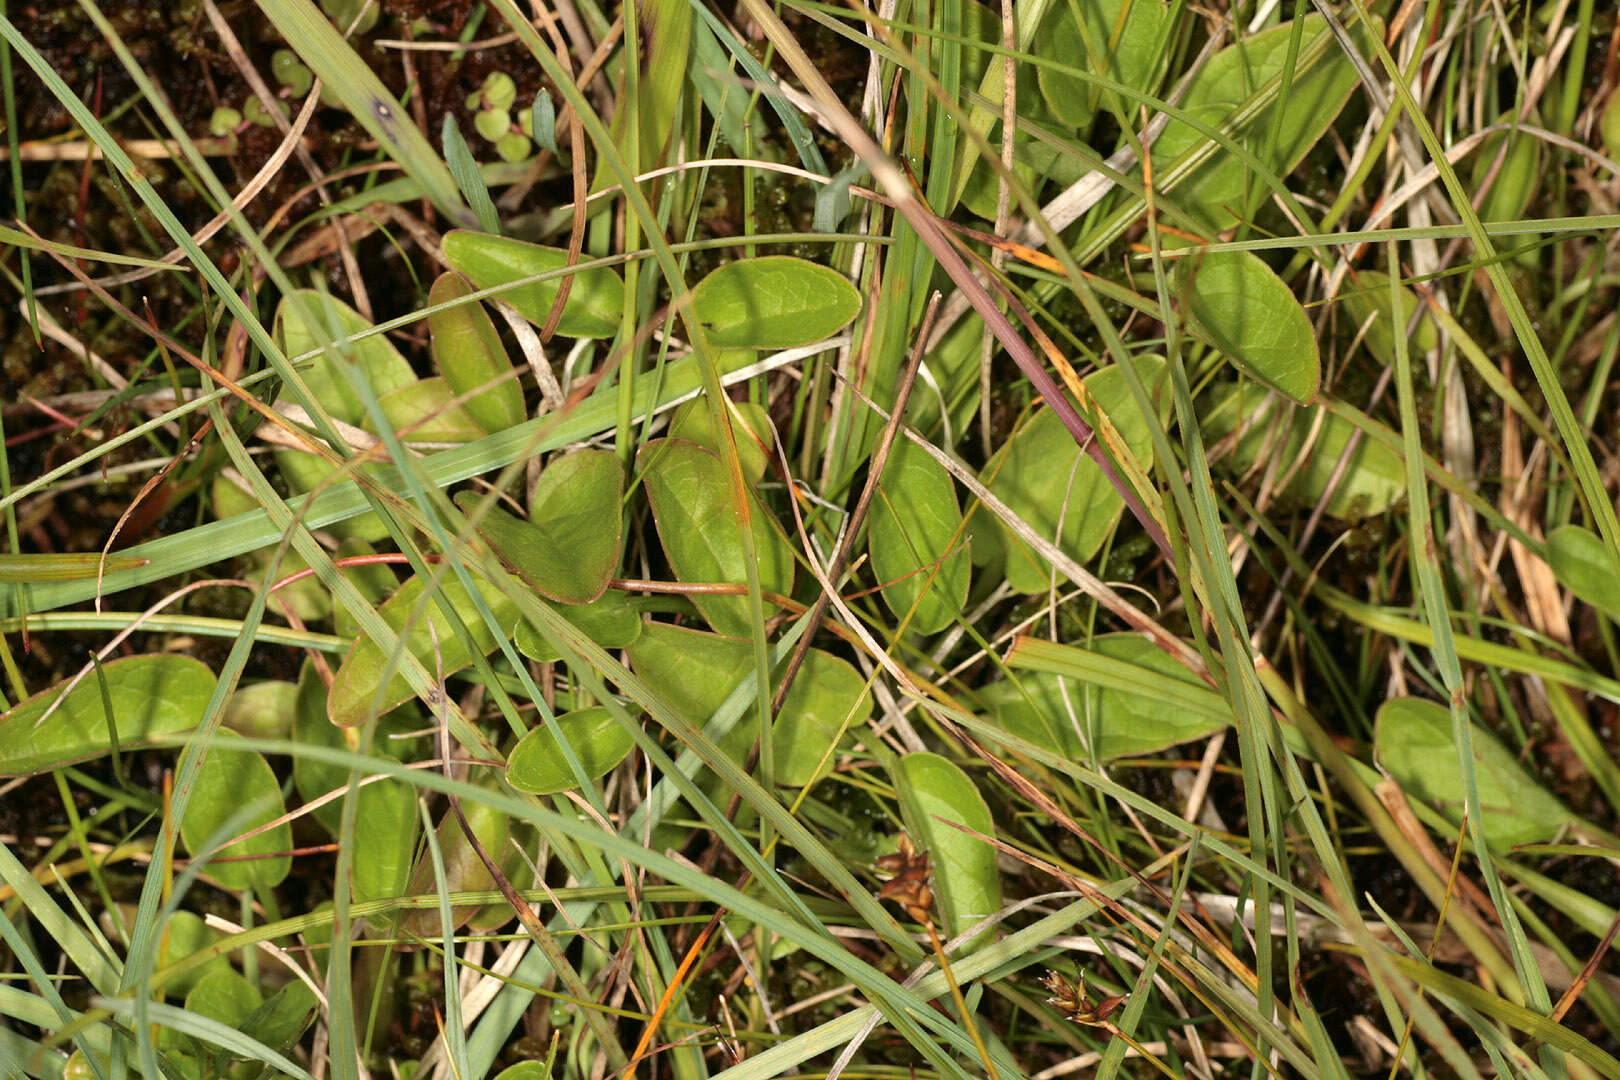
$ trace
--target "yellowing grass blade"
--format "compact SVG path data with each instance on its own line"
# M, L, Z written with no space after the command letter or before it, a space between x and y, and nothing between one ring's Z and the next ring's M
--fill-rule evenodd
M77 580L97 577L98 573L133 569L147 564L149 560L141 557L122 555L107 555L103 566L103 557L98 553L69 553L65 554L0 554L0 583L32 584L38 582Z

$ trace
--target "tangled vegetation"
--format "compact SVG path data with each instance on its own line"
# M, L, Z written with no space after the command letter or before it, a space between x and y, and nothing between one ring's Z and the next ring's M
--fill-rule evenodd
M1217 0L882 0L880 4L427 0L80 0L0 6L8 223L1 225L0 1068L8 1078L672 1080L1057 1080L1066 1076L1620 1079L1620 763L1620 468L1616 468L1620 19L1596 0Z

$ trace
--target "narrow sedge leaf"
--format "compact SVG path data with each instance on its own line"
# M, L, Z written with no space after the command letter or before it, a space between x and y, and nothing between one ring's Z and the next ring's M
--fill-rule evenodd
M121 253L103 251L63 244L39 238L9 226L0 226L0 244L25 250L47 252L67 258L117 265L164 271L181 269L177 264Z
M830 268L789 256L771 256L729 263L712 272L694 287L691 301L713 345L720 348L785 349L809 344L827 337L847 326L860 311L860 295L845 277Z
M1542 170L1543 149L1541 139L1520 131L1503 131L1488 137L1474 150L1470 186L1475 191L1481 190L1488 175L1496 169L1494 182L1479 209L1480 220L1488 222L1521 220L1538 189ZM1498 118L1498 122L1514 123L1514 115L1511 111ZM1504 154L1502 143L1510 139Z
M858 161L836 172L830 181L818 188L815 201L812 226L814 232L835 233L840 229L851 208L851 187L856 179L862 176L867 170L865 164Z
M825 176L830 172L817 144L816 139L800 112L785 95L766 94L763 99L771 106L806 170ZM759 86L770 85L772 77L767 69L740 38L721 21L720 17L706 7L699 5L695 9L714 37L743 69L749 80ZM728 86L736 86L728 70L721 82ZM742 147L742 142L735 142L733 147Z
M159 736L193 729L201 720L217 682L211 669L194 658L176 655L146 655L113 660L100 668L110 700L118 745L125 750L149 744ZM0 776L28 775L110 753L109 727L101 687L95 678L86 678L73 688L47 718L46 714L62 695L59 687L46 690L13 707L0 718Z
M360 58L324 14L309 0L264 0L258 6L289 45L379 143L381 152L401 165L439 209L453 221L472 224L472 216L461 200L455 180L428 140L366 62Z
M621 67L617 100L626 104L614 110L609 133L623 160L645 170L662 164L672 139L681 126L680 102L688 83L688 63L692 34L693 6L686 0L642 0L638 21L637 81L632 95L628 71ZM617 174L601 159L591 190L598 191L616 182Z
M542 246L487 234L456 230L445 235L442 250L449 265L472 281L480 290L498 288L541 275L553 274L549 279L504 289L499 295L531 323L544 326L554 301L567 263L567 250ZM611 267L571 271L574 279L557 331L568 337L609 338L618 331L625 297L623 282Z
M1178 262L1178 280L1192 326L1240 369L1298 403L1306 404L1314 397L1320 385L1320 358L1312 325L1289 287L1253 252L1210 252L1186 257Z
M513 367L489 315L479 302L465 302L430 313L431 351L437 369L457 396L468 395L464 408L477 424L491 434L512 428L527 419L522 388L511 375ZM429 293L429 304L435 307L462 299L475 291L468 279L449 271L435 281Z
M578 757L587 777L594 779L604 775L618 765L634 748L634 740L606 707L594 706L565 714L528 732L511 752L507 766L507 780L518 790L539 795L552 794L578 787L578 782L564 755L560 744L564 739Z
M134 556L110 554L104 558L98 553L30 553L14 554L0 554L0 584L30 584L35 582L76 580L96 577L104 569L106 573L130 569L146 565L150 560Z

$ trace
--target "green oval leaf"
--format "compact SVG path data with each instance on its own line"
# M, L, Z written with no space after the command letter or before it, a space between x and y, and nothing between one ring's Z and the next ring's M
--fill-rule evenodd
M300 980L294 979L287 985L267 999L240 1025L241 1029L252 1038L275 1050L284 1050L298 1040L313 1018L319 1003L312 990Z
M805 786L815 778L817 765L842 732L864 725L871 716L871 700L860 674L846 662L819 649L811 649L778 714L773 731L773 762L776 783L787 786ZM753 668L752 642L654 622L646 624L640 637L628 649L633 667L644 679L659 687L666 700L693 724L704 725ZM761 730L757 708L751 708L717 743L737 760L745 761Z
M551 1071L546 1067L545 1063L537 1060L520 1061L504 1069L496 1076L495 1080L551 1080Z
M643 626L639 609L625 593L609 591L591 603L576 605L555 605L553 609L604 649L620 649L632 644L640 634ZM518 650L530 659L542 662L553 662L561 659L561 654L549 645L531 624L526 621L518 623L515 640Z
M421 577L410 578L379 609L379 614L396 633L403 633L402 644L431 672L441 671L446 677L472 664L473 657L462 640L453 630L434 599L423 604L425 587ZM415 697L406 678L396 672L376 701L387 660L381 648L368 637L362 637L352 646L335 676L328 698L328 714L333 724L347 727L365 722L374 712L384 713ZM439 582L442 590L482 656L494 650L499 644L458 579L450 575ZM515 604L491 583L475 578L475 587L502 626L512 626L519 616ZM419 607L422 613L416 616L407 634L403 631Z
M350 750L342 731L328 718L327 689L311 662L306 660L301 670L293 720L292 738L302 745L329 749ZM301 755L294 755L292 765L295 790L305 803L311 803L348 784L349 769ZM309 814L335 836L339 833L343 806L341 799L320 803Z
M1001 909L1002 898L994 846L961 830L965 828L988 837L996 833L990 810L967 774L950 761L934 753L917 752L903 755L892 768L906 826L918 850L929 853L934 875L936 906L951 937ZM986 931L962 948L958 956L993 939L993 931Z
M1042 29L1031 43L1036 55L1107 77L1127 86L1151 91L1169 54L1162 39L1174 14L1168 5L1130 0L1093 0L1081 5L1054 4ZM1042 96L1053 114L1076 129L1088 124L1102 99L1100 89L1071 74L1043 64L1037 68L1037 79ZM1084 20L1084 35L1077 17Z
M376 563L358 563L344 567L345 576L367 602L374 606L381 604L397 587L399 582L390 566ZM335 633L341 638L352 639L360 634L359 626L352 613L339 603L333 611ZM340 543L336 554L337 558L359 558L378 554L370 543L359 538L349 537Z
M733 508L733 494L725 464L714 454L683 440L663 439L645 443L638 456L664 552L678 580L683 582L745 584L747 579L741 534ZM784 595L791 593L794 574L793 554L774 517L750 491L750 522L761 588ZM714 630L740 636L752 633L747 598L741 595L693 595L693 602Z
M229 1027L238 1028L259 1008L263 1000L258 990L250 980L228 967L213 971L198 981L185 998L184 1006L187 1011L215 1020Z
M502 287L521 280L561 270L567 265L567 251L492 235L455 229L442 238L445 261L481 290ZM573 282L556 331L568 337L601 338L617 334L625 299L623 281L612 268L602 267L573 272ZM498 294L530 322L544 326L563 278L559 276L505 290Z
M836 756L828 753L848 731L864 726L869 721L873 704L864 679L849 662L819 649L810 649L784 701L773 732L775 781L778 785L801 787L828 773Z
M766 472L769 457L775 444L774 433L766 407L752 402L733 402L727 397L726 404L731 413L732 427L745 479L756 484ZM721 446L721 438L707 403L701 396L684 403L676 412L670 423L669 436L693 443L719 455Z
M1039 408L987 465L982 476L989 489L1034 529L1080 562L1092 558L1114 530L1125 502L1097 463L1085 454L1051 409ZM1139 412L1122 370L1111 366L1082 380L1098 413L1107 416L1124 443L1145 469L1152 462L1152 441L1147 419ZM1006 579L1020 593L1037 593L1050 587L1050 564L1003 525L1000 534L1006 548ZM1137 372L1151 390L1162 370L1164 362L1153 356L1135 358Z
M1465 792L1449 711L1437 703L1415 698L1397 698L1386 703L1378 712L1375 725L1375 744L1379 763L1410 794L1435 806L1453 823L1462 823ZM1490 733L1475 724L1471 732L1484 838L1493 849L1547 840L1575 817L1525 771L1513 754Z
M496 889L494 879L469 840L456 815L452 812L445 815L435 830L445 870L445 886L448 892L489 891ZM469 828L491 858L499 863L507 848L510 820L506 814L470 799L463 799L461 805ZM445 932L438 905L427 908L408 909L400 914L399 926L402 933L428 939L442 939ZM424 850L407 887L407 895L438 895L439 889L430 851ZM452 922L457 929L466 924L481 908L477 905L460 905L451 908Z
M1053 160L1051 148L1019 130L1015 144L1015 157L1012 168L1014 179L1029 193L1039 192L1047 181L1057 179L1056 174L1062 171L1062 162ZM975 153L972 157L972 168L962 188L959 199L960 206L987 222L995 222L1000 196L1000 175L988 159L980 157Z
M404 781L390 777L365 784L356 792L356 842L353 847L351 869L352 899L360 903L405 895L421 827L416 789Z
M465 405L466 411L483 430L493 434L521 423L527 418L522 388L510 375L513 368L488 313L479 302L467 302L430 314L431 349L436 367L456 395L471 394ZM464 298L475 290L468 280L460 275L449 271L437 278L429 294L429 304L435 306Z
M730 263L714 270L693 288L692 305L715 347L726 348L786 349L822 340L848 325L860 311L860 295L845 277L833 269L790 256L769 256Z
M1320 384L1320 358L1313 327L1291 291L1260 257L1251 252L1211 252L1180 259L1177 274L1191 324L1241 370L1302 405L1315 396Z
M1614 576L1613 565L1604 542L1596 533L1577 525L1569 524L1553 530L1547 537L1547 559L1558 580L1579 599L1612 618L1620 619L1620 580Z
M1406 335L1406 329L1418 311L1420 302L1411 289L1404 285L1399 286L1399 314L1392 318L1389 276L1381 271L1361 271L1355 277L1353 287L1341 293L1342 300L1356 332L1371 319L1364 338L1367 348L1382 362L1392 365L1395 361L1395 333ZM1438 346L1438 334L1432 319L1426 314L1418 323L1411 337L1409 347L1413 355L1421 355Z
M601 777L618 765L634 747L634 739L614 718L605 706L594 706L558 716L554 721L530 730L510 753L507 766L507 780L518 790L534 794L551 794L576 788L578 782L562 750L561 741L566 740L590 779Z
M224 828L239 836L282 816L285 811L280 784L265 758L256 752L237 749L229 744L240 738L232 731L220 730L197 773L196 783L179 829L187 850L195 857ZM227 889L271 888L285 879L291 868L292 831L285 822L214 851L204 871Z
M315 357L301 374L312 395L337 419L358 426L367 416L362 397L354 388L356 379L364 378L377 396L413 384L417 377L407 361L382 334L374 333L360 340L333 345L339 360L326 351ZM335 342L373 329L372 325L353 309L325 293L314 290L298 290L282 300L276 315L277 339L289 359L322 347L322 339Z
M563 604L587 604L602 595L619 561L623 475L617 456L606 450L583 450L553 461L542 473L531 498L529 523L492 506L474 522L480 535L508 568L542 595ZM476 492L459 492L455 501L465 513L474 514L483 500Z
M389 779L361 785L357 813L359 843L354 845L351 875L355 900L400 896L410 870L420 825L416 814L414 789L399 780ZM327 690L307 660L300 674L292 737L302 745L349 751L345 731L334 725L327 716ZM416 760L425 739L401 737L422 730L422 721L417 709L408 705L382 716L372 737L371 756L395 762ZM350 768L299 755L293 758L294 788L306 805L348 788ZM335 837L340 835L345 803L340 797L319 803L309 813Z
M285 737L291 731L295 714L298 691L296 684L282 680L269 680L245 686L240 686L228 699L222 721L225 726L249 738L273 739Z
M291 612L306 623L320 622L332 614L332 594L320 580L313 576L306 576L290 584L276 588L272 608ZM280 581L309 569L307 562L293 549L284 552L280 561L274 568L273 581ZM275 548L260 548L249 556L252 569L250 577L261 581L270 570Z
M1537 191L1542 170L1543 149L1541 140L1519 131L1504 131L1489 136L1474 150L1469 191L1478 191L1494 167L1498 174L1478 211L1482 222L1509 221L1521 218ZM1514 122L1512 112L1498 118L1498 122ZM1512 139L1504 154L1502 150L1503 140ZM1500 154L1502 163L1496 165Z
M465 408L454 403L456 392L443 377L431 377L383 395L378 402L390 429L407 443L464 443L483 437L486 433ZM377 435L379 429L368 415L363 429Z
M222 936L207 925L204 919L193 912L181 910L173 913L164 924L158 939L156 967L160 971L209 948ZM165 996L183 998L197 985L216 972L232 970L229 961L224 955L216 953L197 967L164 981L162 989ZM134 907L119 914L127 930L133 925Z
M1327 52L1307 68L1296 67L1294 77L1271 103L1250 113L1236 139L1278 176L1287 176L1313 147L1345 105L1360 79L1338 44L1326 38L1331 32L1318 14L1305 16L1300 48L1303 54L1325 43ZM1218 51L1191 81L1180 107L1203 123L1218 129L1231 121L1258 89L1283 72L1288 63L1293 24L1285 22ZM1172 189L1175 202L1205 224L1211 235L1244 221L1273 191L1240 158L1221 147ZM1157 172L1167 169L1190 150L1207 142L1207 136L1182 121L1171 119L1152 147ZM1374 54L1365 29L1358 21L1348 31L1364 56Z
M334 482L328 480L337 471L337 467L315 453L278 446L274 453L277 466L293 492L300 494L322 490L340 484L355 483L352 478ZM367 511L358 515L327 526L328 530L340 537L357 539L374 543L389 537L387 526L374 511Z
M886 604L898 618L914 609L909 628L923 634L934 634L951 624L966 603L971 571L968 545L955 487L948 473L926 451L900 438L893 445L870 511L868 549L874 575L883 586L882 594Z
M1007 732L1076 761L1103 760L1146 754L1205 737L1233 723L1228 703L1142 635L1122 633L1096 636L1085 649L1020 637L1005 663L1023 674L991 685L981 695Z
M205 664L193 658L166 654L137 656L110 661L101 667L115 722L110 730L103 705L102 686L94 672L80 681L46 719L46 714L62 695L60 687L51 688L25 700L0 716L0 775L30 775L110 753L113 729L121 749L146 746L159 736L193 729L201 720L215 688L215 675Z
M1351 423L1316 406L1294 407L1268 396L1263 388L1246 381L1233 386L1205 416L1203 427L1206 441L1213 442L1242 427L1244 432L1224 462L1231 471L1246 472L1262 459L1279 462L1289 476L1284 490L1306 506L1322 502L1329 484L1356 428ZM1328 515L1351 522L1386 512L1405 492L1405 467L1398 453L1385 445L1364 435L1324 509ZM1305 441L1315 432L1308 454L1303 453Z

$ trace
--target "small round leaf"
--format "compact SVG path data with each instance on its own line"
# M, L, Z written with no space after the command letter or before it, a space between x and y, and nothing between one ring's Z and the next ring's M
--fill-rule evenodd
M919 851L927 850L934 870L936 902L952 937L1002 908L1001 888L994 846L962 829L992 837L997 833L989 808L967 774L950 760L930 752L912 752L900 758L892 768L906 825ZM983 933L963 948L964 953L990 940L992 932Z
M1547 537L1548 560L1558 580L1579 599L1614 619L1620 619L1620 576L1615 575L1613 562L1602 539L1596 533L1577 525L1569 524L1555 529Z
M1375 725L1375 745L1379 763L1409 793L1437 807L1451 822L1462 823L1466 794L1449 710L1437 703L1409 697L1390 700L1379 710ZM1487 843L1494 849L1551 839L1574 815L1527 773L1512 753L1488 732L1474 724L1470 735L1482 819L1480 823Z
M449 265L472 281L480 290L500 287L543 274L555 274L545 280L505 289L499 294L526 319L537 325L545 325L562 280L568 253L563 249L551 248L484 233L457 230L444 235L442 251ZM611 268L601 267L572 272L574 278L557 331L568 337L607 338L618 332L625 298L623 282Z
M516 789L533 794L551 794L578 787L578 781L562 750L561 741L565 739L576 755L587 777L594 779L604 775L618 765L634 748L634 740L605 706L593 706L556 717L554 721L532 729L520 741L510 754L507 767L507 779Z
M155 654L118 659L102 665L101 671L112 706L113 725L121 749L147 745L159 736L189 730L200 722L217 682L211 668L191 657ZM0 776L28 775L108 754L113 749L99 680L94 671L74 687L47 718L46 714L62 695L60 688L51 688L20 703L0 717Z
M790 256L771 256L730 263L713 271L693 289L692 304L713 345L722 348L751 348L784 349L812 343L832 335L850 323L860 310L860 295L844 276L829 268Z
M1313 328L1290 288L1253 252L1212 252L1180 260L1178 275L1191 323L1240 369L1298 403L1306 404L1316 395L1320 381L1320 358Z
M236 837L282 817L285 811L280 784L265 758L256 752L242 750L229 744L241 738L229 730L218 731L199 771L180 829L186 848L194 857L204 852L209 843L228 838L217 834L224 830ZM292 832L286 822L211 852L205 872L228 889L270 888L284 880L291 868Z

